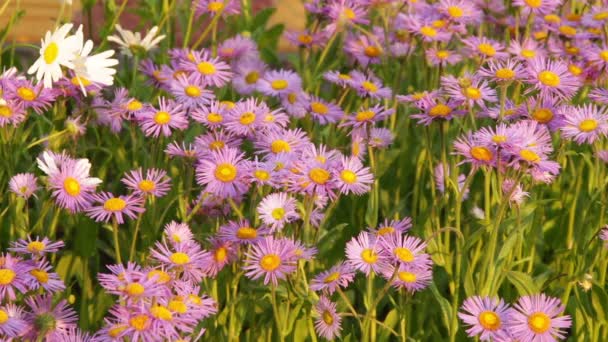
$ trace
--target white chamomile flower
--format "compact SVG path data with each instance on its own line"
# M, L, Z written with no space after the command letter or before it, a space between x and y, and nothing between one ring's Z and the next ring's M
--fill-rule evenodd
M121 53L131 56L134 50L142 50L146 52L156 47L160 41L164 39L166 35L160 35L155 37L158 31L158 26L153 26L143 39L142 38L140 32L132 32L132 31L123 29L118 23L115 27L120 36L116 35L109 36L107 40L118 44L121 48Z
M108 86L113 85L113 77L117 71L112 67L118 64L118 60L111 58L114 54L114 50L108 50L94 55L90 55L93 49L93 42L90 40L84 41L84 37L81 26L78 30L75 35L78 48L74 53L72 62L77 81L80 85L82 90L86 94L84 84L93 83L97 83Z
M51 88L53 83L60 79L63 75L61 67L62 65L72 69L72 60L74 53L78 48L75 36L67 36L74 24L69 23L63 25L52 33L48 30L45 36L41 41L40 56L32 66L28 69L28 74L35 74L38 81L43 81L44 87Z

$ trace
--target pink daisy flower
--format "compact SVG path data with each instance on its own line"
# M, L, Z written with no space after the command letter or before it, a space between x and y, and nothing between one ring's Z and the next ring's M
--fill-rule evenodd
M571 327L571 319L569 315L559 316L566 309L558 298L550 297L544 294L536 294L538 295L525 296L521 297L515 305L512 314L508 323L509 330L514 339L524 342L541 341L553 341L566 338L566 333L562 330Z
M162 197L170 191L171 187L171 183L170 179L167 175L166 171L154 168L146 170L145 177L141 168L127 172L121 180L128 188L138 195L144 196L149 195L157 197Z
M247 254L244 268L246 276L254 280L264 277L264 284L272 283L274 286L278 286L278 280L285 279L286 275L295 271L296 267L294 260L294 247L277 240L275 240L272 236L268 236L253 245Z
M263 79L260 82L258 90L264 94L270 96L288 95L291 92L300 90L302 86L302 80L295 72L288 70L280 69L282 70L271 70L266 72Z
M341 324L341 318L336 311L336 303L331 302L327 297L321 296L318 303L315 306L315 311L318 317L315 321L315 329L319 335L329 340L332 340L339 336L342 329Z
M300 217L296 210L297 201L286 193L285 192L281 192L268 195L261 201L257 207L257 211L263 223L269 227L272 232L282 230L285 225L296 220Z
M28 234L27 240L23 239L19 239L18 241L11 242L9 250L16 253L25 254L29 254L37 258L42 256L47 253L55 253L61 249L65 244L61 241L53 241L45 237L42 240L37 236L34 241Z
M339 288L346 288L353 280L355 276L355 270L348 264L341 262L328 270L320 273L313 278L310 285L311 290L319 292L320 291L327 291L328 294L332 294Z
M248 220L241 220L239 221L230 221L226 224L221 226L218 233L219 238L226 241L241 244L253 244L262 240L266 235L270 234L270 230L265 227L256 228L252 226Z
M39 188L37 184L37 179L34 174L30 173L20 173L12 177L9 182L9 190L18 196L28 200Z
M118 224L123 224L125 215L132 219L136 219L138 214L142 213L146 210L142 205L142 198L137 194L115 196L107 191L92 195L93 202L98 204L86 209L87 216L89 216L97 222L108 222L112 219L115 219Z
M592 144L597 140L607 135L608 131L608 113L606 108L601 108L592 104L589 104L576 107L570 106L563 110L568 115L564 115L564 124L561 128L562 136L573 140L579 144Z
M510 336L508 328L513 310L501 299L486 297L474 296L465 300L458 315L461 320L468 326L467 333L469 337L474 337L478 336L481 341L505 341L510 340Z
M196 179L199 184L206 186L206 191L221 197L235 197L246 192L249 188L249 184L244 177L248 172L244 158L244 155L234 148L228 148L218 151L214 151L209 155L209 159L202 159L196 169Z
M170 84L170 92L175 98L177 103L181 104L184 109L192 110L203 107L209 104L215 97L213 92L205 88L206 84L202 79L193 74L187 75L189 76L183 75L178 76L176 80L173 80Z
M374 177L370 169L362 164L361 160L355 157L342 157L339 165L333 171L336 181L336 185L340 192L345 195L352 193L357 195L361 195L367 192L371 189L371 185L374 181Z
M161 133L165 136L170 136L172 132L172 129L185 130L188 126L188 120L184 109L181 104L177 103L172 100L168 100L162 97L159 97L159 109L151 107L139 113L138 119L140 120L140 124L146 136L158 137Z
M356 270L363 272L367 276L372 272L380 274L384 268L386 268L388 264L388 259L383 250L379 242L375 236L367 232L362 232L357 236L352 238L346 245L346 256L348 260L347 263Z
M192 59L181 62L180 67L184 70L190 72L196 80L200 82L199 84L205 84L216 87L221 87L228 83L232 77L232 73L229 65L222 61L217 57L213 58L207 50L203 50L192 52Z

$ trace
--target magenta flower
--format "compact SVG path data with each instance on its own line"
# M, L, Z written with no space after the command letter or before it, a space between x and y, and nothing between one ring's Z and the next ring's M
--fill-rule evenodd
M527 68L528 75L527 82L533 85L534 89L539 90L542 97L549 96L554 96L564 100L569 100L577 92L580 85L578 78L571 74L566 63L561 60L550 60L542 58L536 58L529 62Z
M392 144L394 140L394 136L391 130L387 128L375 127L370 129L369 137L368 138L368 145L374 148L381 149L385 148Z
M374 181L374 177L369 168L364 166L358 158L354 157L342 157L339 165L334 170L334 177L336 180L336 185L340 192L345 195L352 193L357 195L361 195L367 192L371 189L371 185Z
M395 109L388 109L381 105L376 105L372 107L365 106L361 108L352 115L345 116L345 121L339 127L351 127L354 129L361 128L365 128L373 125L378 122L382 121L386 119L395 113Z
M59 337L64 334L70 329L76 327L78 318L74 310L69 307L66 300L62 300L53 306L53 298L51 294L45 295L37 295L26 298L25 302L29 309L25 314L25 320L30 324L31 328L25 335L26 339L36 340L36 338L41 338L46 341L58 342L63 340Z
M341 324L341 318L336 309L336 303L332 302L325 296L321 296L318 303L315 306L315 311L318 317L315 321L315 329L318 334L328 340L332 340L339 336L342 329Z
M497 154L494 147L489 145L484 145L484 143L470 133L468 133L467 136L461 137L456 140L454 144L455 151L454 154L461 155L465 159L459 164L466 163L471 163L473 167L492 166L495 164L497 158Z
M562 3L562 0L537 0L533 1L527 0L513 0L513 6L521 8L522 14L526 17L532 13L539 16L543 16L551 13L555 11L558 6Z
M170 179L167 175L166 171L159 169L154 169L154 168L146 170L145 177L141 167L140 169L133 170L125 174L121 181L123 183L135 194L143 196L150 195L157 197L162 197L170 191L171 187L171 183Z
M27 285L28 273L32 268L30 264L23 261L19 258L14 257L9 254L4 255L0 254L0 299L4 299L8 298L8 300L13 301L15 300L18 292L25 293L28 291Z
M461 101L471 107L476 104L480 107L484 108L486 102L494 103L498 100L495 89L491 88L487 82L477 77L470 77L468 74L461 78L456 78L450 75L448 75L441 78L442 87L451 100Z
M472 36L461 40L466 47L465 52L469 55L478 57L484 60L495 59L502 59L507 57L509 55L504 51L504 46L500 43L494 40L484 37L480 37Z
M4 127L8 125L17 126L25 120L27 113L22 102L8 100L0 102L0 127Z
M344 43L344 50L348 56L354 59L363 67L373 64L379 64L385 52L383 46L382 47L384 34L381 29L378 35L374 30L373 35L369 36L365 35L349 36Z
M513 311L508 324L508 328L513 338L524 342L533 341L553 341L566 338L566 334L562 329L568 329L571 325L571 319L569 315L559 316L565 308L558 298L550 297L544 294L536 294L538 295L522 296L514 306L515 310Z
M18 337L26 330L28 329L28 324L23 318L23 308L10 303L0 307L0 336L8 337L9 339Z
M362 232L357 236L352 238L346 245L346 255L348 264L355 269L362 272L368 276L372 272L379 274L388 266L388 259L377 238L373 235L367 232Z
M607 135L608 131L608 113L605 107L601 108L591 104L576 107L570 106L566 107L563 111L568 114L564 114L564 124L561 128L562 136L573 140L579 144L587 143L592 144L597 140Z
M193 234L188 224L186 223L179 223L175 221L171 221L170 223L166 224L163 232L165 237L169 240L171 244L175 246L179 244L187 244L194 243Z
M241 5L240 1L236 0L196 0L192 2L196 5L196 12L199 16L207 13L213 16L220 15L225 16L239 14L241 10Z
M198 122L204 124L208 128L212 129L221 127L224 122L226 116L228 112L228 109L218 101L213 100L208 105L202 106L193 110L190 115L192 119Z
M393 91L388 87L384 86L381 80L371 73L367 75L357 71L353 71L351 74L352 78L350 85L355 89L360 96L365 97L369 97L375 99L385 99L391 97Z
M205 90L206 85L204 81L193 74L188 76L184 75L179 75L176 80L172 81L170 84L170 92L175 98L177 103L181 104L184 109L192 110L203 107L209 104L215 97L214 93L206 88Z
M235 74L232 81L232 85L237 92L242 95L248 95L257 90L259 85L265 74L267 66L264 62L257 58L248 57L240 61L234 66Z
M474 296L465 300L461 308L462 311L458 313L459 318L468 326L467 333L470 337L474 337L478 336L481 341L506 341L510 340L510 336L508 327L513 311L502 299Z
M453 65L459 63L462 59L461 55L453 51L445 49L431 48L425 51L425 55L427 60L430 65L446 67L448 65Z
M230 148L239 149L242 143L242 139L236 136L231 133L227 133L221 130L215 131L208 131L207 133L200 135L196 138L194 143L198 152L199 157L204 158L208 157L212 152L219 152L226 149Z
M37 179L34 174L30 173L20 173L12 177L9 182L9 190L18 196L23 198L27 200L38 190Z
M216 237L213 237L208 240L211 244L210 252L212 256L208 271L207 272L210 277L214 278L225 266L234 261L238 259L237 249L238 245L224 240Z
M42 256L46 253L54 253L60 250L65 244L61 241L52 241L45 236L42 240L37 236L34 241L28 235L27 240L21 239L17 241L11 242L9 250L16 253L25 254L29 254L36 258Z
M257 149L262 153L269 155L280 155L297 156L301 154L306 146L311 143L306 133L299 128L295 129L290 129L272 130L265 134L257 136L254 142Z
M369 231L377 236L378 238L384 236L396 233L402 234L409 230L412 226L412 221L410 217L405 217L400 220L391 220L385 219L382 223L378 225L377 229L368 228Z
M206 275L205 270L208 269L210 260L212 257L210 253L201 249L200 245L196 243L182 243L169 246L165 243L157 242L151 252L151 257L158 261L169 270L177 273L181 273L182 279L194 282L200 282Z
M281 192L268 195L261 201L257 207L257 211L263 223L269 227L272 232L282 230L285 225L298 219L300 216L296 211L296 200L284 192Z
M159 97L159 109L151 107L141 111L138 115L141 127L146 136L158 137L161 133L165 136L170 136L172 132L172 129L185 130L188 126L188 120L184 109L181 104L177 103L172 100L167 100L163 97Z
M355 271L349 264L341 262L328 270L320 273L311 280L310 289L314 291L327 291L328 294L332 294L339 288L346 288L353 280L355 276Z
M86 214L97 222L108 222L114 218L118 224L123 224L125 215L132 219L136 219L138 214L144 213L145 209L142 205L143 205L141 197L137 194L115 196L107 191L92 195L92 201L97 204L86 209Z
M217 57L212 57L209 51L205 50L192 52L191 59L189 59L180 63L180 67L184 70L191 73L194 78L193 81L198 81L198 85L202 86L204 84L216 87L221 87L228 83L232 77L232 73L229 65L223 62Z
M37 114L41 114L48 109L49 109L56 98L56 93L51 89L45 88L41 82L35 86L31 81L24 79L19 79L12 82L5 82L7 86L3 95L8 100L14 101L18 104L23 106L24 109L33 109Z
M218 233L219 238L226 241L241 244L253 244L262 240L266 235L270 234L270 230L265 227L256 228L252 226L248 220L242 220L240 221L230 221L226 224L221 226Z
M52 271L52 267L46 259L41 259L33 263L32 269L29 272L30 277L27 281L28 288L32 290L36 290L42 288L46 291L51 293L55 293L64 290L65 286L63 282L60 278L58 274Z
M229 112L225 120L225 128L230 132L240 136L252 134L261 126L266 114L264 106L255 98L251 97L243 101L238 102Z
M253 244L246 256L245 265L243 268L246 272L246 276L254 280L264 277L264 284L272 283L274 286L278 286L278 280L285 279L286 275L295 271L296 267L294 260L294 250L292 246L281 241L275 240L272 236L268 236L258 242Z
M287 95L292 92L301 90L302 82L301 78L293 71L281 69L282 70L271 70L266 72L263 79L260 82L258 90L266 95L271 96Z
M312 95L308 102L307 110L311 115L313 119L323 125L330 123L334 123L342 119L344 115L344 113L341 108L337 105L331 102L326 101L320 98Z
M248 172L244 158L244 155L234 148L227 148L219 151L214 151L210 154L208 159L202 159L196 169L196 179L199 184L206 186L206 191L221 197L236 197L246 192L250 188L245 176Z
M546 51L541 47L539 43L532 39L527 39L521 43L517 41L513 40L510 45L508 51L512 55L519 60L524 61L529 61L534 59L538 57L545 58L546 56Z

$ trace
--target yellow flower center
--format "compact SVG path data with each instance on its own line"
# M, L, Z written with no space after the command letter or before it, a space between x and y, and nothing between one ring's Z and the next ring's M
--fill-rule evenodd
M216 249L214 254L214 258L216 262L220 263L225 261L227 257L228 253L227 249L225 247L221 246Z
M350 170L344 170L340 173L340 177L345 183L350 184L354 184L357 180L357 174Z
M338 77L339 79L344 80L350 80L353 78L350 75L346 74L339 74Z
M600 58L603 60L603 61L608 62L608 50L604 50L599 53Z
M330 173L326 170L321 168L312 168L309 173L309 177L312 181L316 183L316 184L323 185L328 181L330 177Z
M554 14L548 14L544 16L544 20L549 23L553 23L556 24L561 22L561 18L558 16Z
M495 312L491 311L484 311L479 315L478 320L480 324L484 329L494 331L500 328L501 326L501 322L500 318Z
M567 54L572 55L574 56L579 54L580 50L578 47L574 46L567 46L565 50Z
M495 143L503 143L507 141L507 137L504 135L495 135L492 137L492 141Z
M115 326L114 326L108 330L108 334L110 337L117 338L122 332L128 328L126 325L117 325Z
M82 83L82 86L86 87L92 84L91 81L84 77L80 76L75 76L71 79L71 83L75 86L80 86Z
M492 160L493 156L492 152L487 148L482 146L473 146L470 151L471 155L474 159L484 161L488 161Z
M533 50L526 49L522 49L521 52L521 56L527 58L534 58L536 56L536 52Z
M171 116L168 112L164 111L158 111L155 115L153 120L154 120L155 123L159 125L164 125L170 122L171 118Z
M459 18L463 16L464 12L460 7L454 6L449 6L447 9L448 14L452 17L455 18Z
M374 118L376 114L374 111L370 110L365 110L367 111L361 111L357 113L355 119L359 122L368 121Z
M263 256L260 261L259 263L262 268L267 271L273 271L279 267L281 263L281 260L279 256L275 254L268 254L264 256Z
M146 192L150 192L154 190L155 190L156 186L155 182L154 182L150 180L143 180L138 183L138 187L141 191Z
M482 94L480 90L480 89L473 87L468 87L464 89L464 95L468 98L474 100L478 100L481 98Z
M29 101L33 101L37 96L35 92L31 89L26 87L19 87L17 90L17 92L18 96L24 100Z
M207 76L215 74L216 70L215 66L211 63L207 62L199 62L197 66L197 70L202 74Z
M190 85L186 87L185 87L184 91L186 94L188 96L193 98L198 97L201 95L201 91L199 87L191 85Z
M52 64L57 58L59 53L59 49L58 45L54 42L51 42L46 48L43 54L43 57L46 64Z
M217 113L209 113L207 116L207 120L212 123L221 123L223 120L223 116Z
M437 34L437 30L434 28L430 26L424 26L420 28L420 33L425 36L428 37L432 38L436 36Z
M213 1L208 4L207 9L212 12L218 12L224 8L224 5L222 1Z
M105 210L113 212L117 212L123 210L126 206L127 205L126 201L120 198L111 198L107 200L106 200L103 206Z
M558 87L560 84L560 77L555 73L554 72L545 70L546 71L541 71L538 75L538 79L543 85L551 87Z
M413 253L407 248L399 247L398 247L393 250L395 256L400 260L404 262L410 262L414 261L415 257Z
M496 50L495 49L491 44L486 43L482 43L477 46L478 50L480 53L489 57L491 57L495 55L496 54Z
M432 22L432 27L439 29L443 28L447 25L447 21L445 20L443 20L439 19L441 20L436 20Z
M447 59L450 55L449 51L445 50L440 50L436 52L436 57L442 60L443 60Z
M579 76L583 71L584 70L575 64L569 64L568 67L569 71L575 76Z
M395 232L395 228L391 226L385 226L387 227L383 227L379 229L378 228L377 235L383 236Z
M600 12L596 14L593 17L594 20L604 20L608 19L608 12Z
M156 282L159 284L165 284L171 281L171 276L167 273L161 270L153 270L148 273L148 279L152 279L152 278L156 277Z
M245 80L247 84L253 84L257 82L260 76L258 71L251 71L245 76Z
M515 77L515 73L512 69L506 68L500 68L502 69L498 69L495 73L495 76L500 79L507 80L511 79Z
M172 321L173 317L171 311L166 308L166 307L159 305L152 307L150 310L151 315L156 318L165 321Z
M279 207L272 210L271 215L273 218L274 219L278 221L283 219L285 215L285 211L284 208Z
M217 179L223 182L230 182L234 180L236 178L237 174L237 170L235 166L231 164L227 163L220 163L216 168L214 174L216 179Z
M283 90L287 88L288 87L288 83L287 81L282 79L278 79L271 82L271 87L275 90Z
M41 269L34 269L30 271L30 273L33 277L37 279L37 281L44 284L48 282L49 278L49 276L47 272Z
M7 118L10 118L12 115L13 114L11 108L5 105L0 105L0 116Z
M542 0L525 0L523 1L527 4L526 5L532 8L539 8L542 4Z
M140 101L136 100L132 100L127 104L126 109L130 111L136 111L140 110L143 106L143 105Z
M256 114L252 112L246 112L241 115L239 120L241 124L245 125L249 125L254 122L256 118Z
M597 120L593 119L587 119L582 121L581 121L579 125L579 129L583 132L589 132L593 131L598 127L598 123Z
M226 108L226 109L230 109L234 108L236 104L233 102L228 100L224 100L220 102L220 105Z
M139 283L132 283L128 285L127 286L125 290L126 293L132 296L138 296L144 293L145 289L144 286Z
M71 196L75 196L79 195L81 191L81 187L79 183L75 178L71 177L67 177L64 181L63 183L63 187L67 194Z
M561 25L558 30L562 34L568 36L572 36L576 35L577 31L576 28L573 27L568 25Z
M322 115L324 115L328 113L329 109L325 104L318 102L313 102L310 104L312 112Z
M403 282L408 283L412 283L416 282L417 278L416 274L411 272L405 271L401 271L397 273L399 279Z
M323 312L322 317L323 321L328 325L332 325L334 321L333 315L328 311L327 310Z
M300 34L298 37L298 41L302 44L307 45L312 43L313 42L313 38L311 35L305 34Z
M378 258L378 254L368 247L361 252L361 255L360 255L363 261L369 264L373 264L377 262Z
M262 181L265 181L269 179L270 177L270 173L264 170L256 170L254 173L254 177Z
M186 264L190 262L190 259L188 255L182 252L175 252L177 253L173 253L169 258L173 263L178 265L182 265Z
M257 230L251 227L241 227L237 230L236 234L237 238L242 239L248 240L255 239L257 236Z
M382 51L381 49L375 46L367 46L364 50L364 54L368 57L373 58L377 57L381 55Z
M535 152L528 149L522 149L519 154L525 160L529 162L536 163L540 161L540 156L536 153Z
M0 325L1 325L8 321L9 317L7 312L1 309L0 310Z
M183 301L179 300L173 300L169 302L168 306L169 310L182 314L186 313L188 309L186 304Z
M550 317L546 314L542 312L537 312L532 314L528 318L528 325L531 330L538 334L543 334L551 328L551 321Z
M354 20L356 17L356 13L351 9L347 7L345 7L342 12L343 17L349 20Z
M532 116L537 122L545 124L549 122L553 119L553 112L548 108L539 108L532 113Z
M364 81L361 85L365 90L371 93L374 93L378 91L378 87L373 83L368 81Z
M13 271L9 269L0 269L0 285L6 285L11 284L14 278L16 277L16 273Z
M149 326L148 321L149 319L147 315L142 314L132 317L129 321L129 323L131 327L138 331L140 331L144 330Z
M271 143L271 151L276 154L284 152L290 152L291 150L290 144L283 140L278 139L280 140L276 140Z
M225 143L224 142L220 140L215 140L217 141L214 141L209 144L209 148L216 151L220 150L225 147Z
M336 281L338 278L339 280L340 274L341 276L340 272L335 272L333 273L332 273L326 277L324 277L326 278L322 281L327 284Z
M537 40L542 40L548 37L548 32L546 31L538 31L533 33L533 37Z
M38 253L43 252L46 246L43 242L37 241L33 241L29 243L28 243L27 247L26 247L29 252L34 253Z
M429 115L435 117L435 116L439 116L444 117L450 114L452 110L450 107L444 104L438 104L434 106L429 110Z

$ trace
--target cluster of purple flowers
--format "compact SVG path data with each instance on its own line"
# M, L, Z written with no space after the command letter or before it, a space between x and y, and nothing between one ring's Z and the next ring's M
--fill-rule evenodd
M565 329L571 327L571 318L567 315L561 315L565 308L559 299L543 294L522 296L512 308L501 299L486 297L475 296L465 300L458 315L463 322L468 326L467 332L470 337L477 337L482 341L520 341L524 342L533 341L555 341L566 337Z
M33 239L29 237L11 243L8 253L0 254L0 340L41 340L54 342L65 341L76 338L80 341L90 341L90 336L77 329L77 315L65 299L54 300L54 295L64 292L65 286L58 274L54 272L46 255L60 250L64 245L62 241L52 241L47 238L37 238Z

